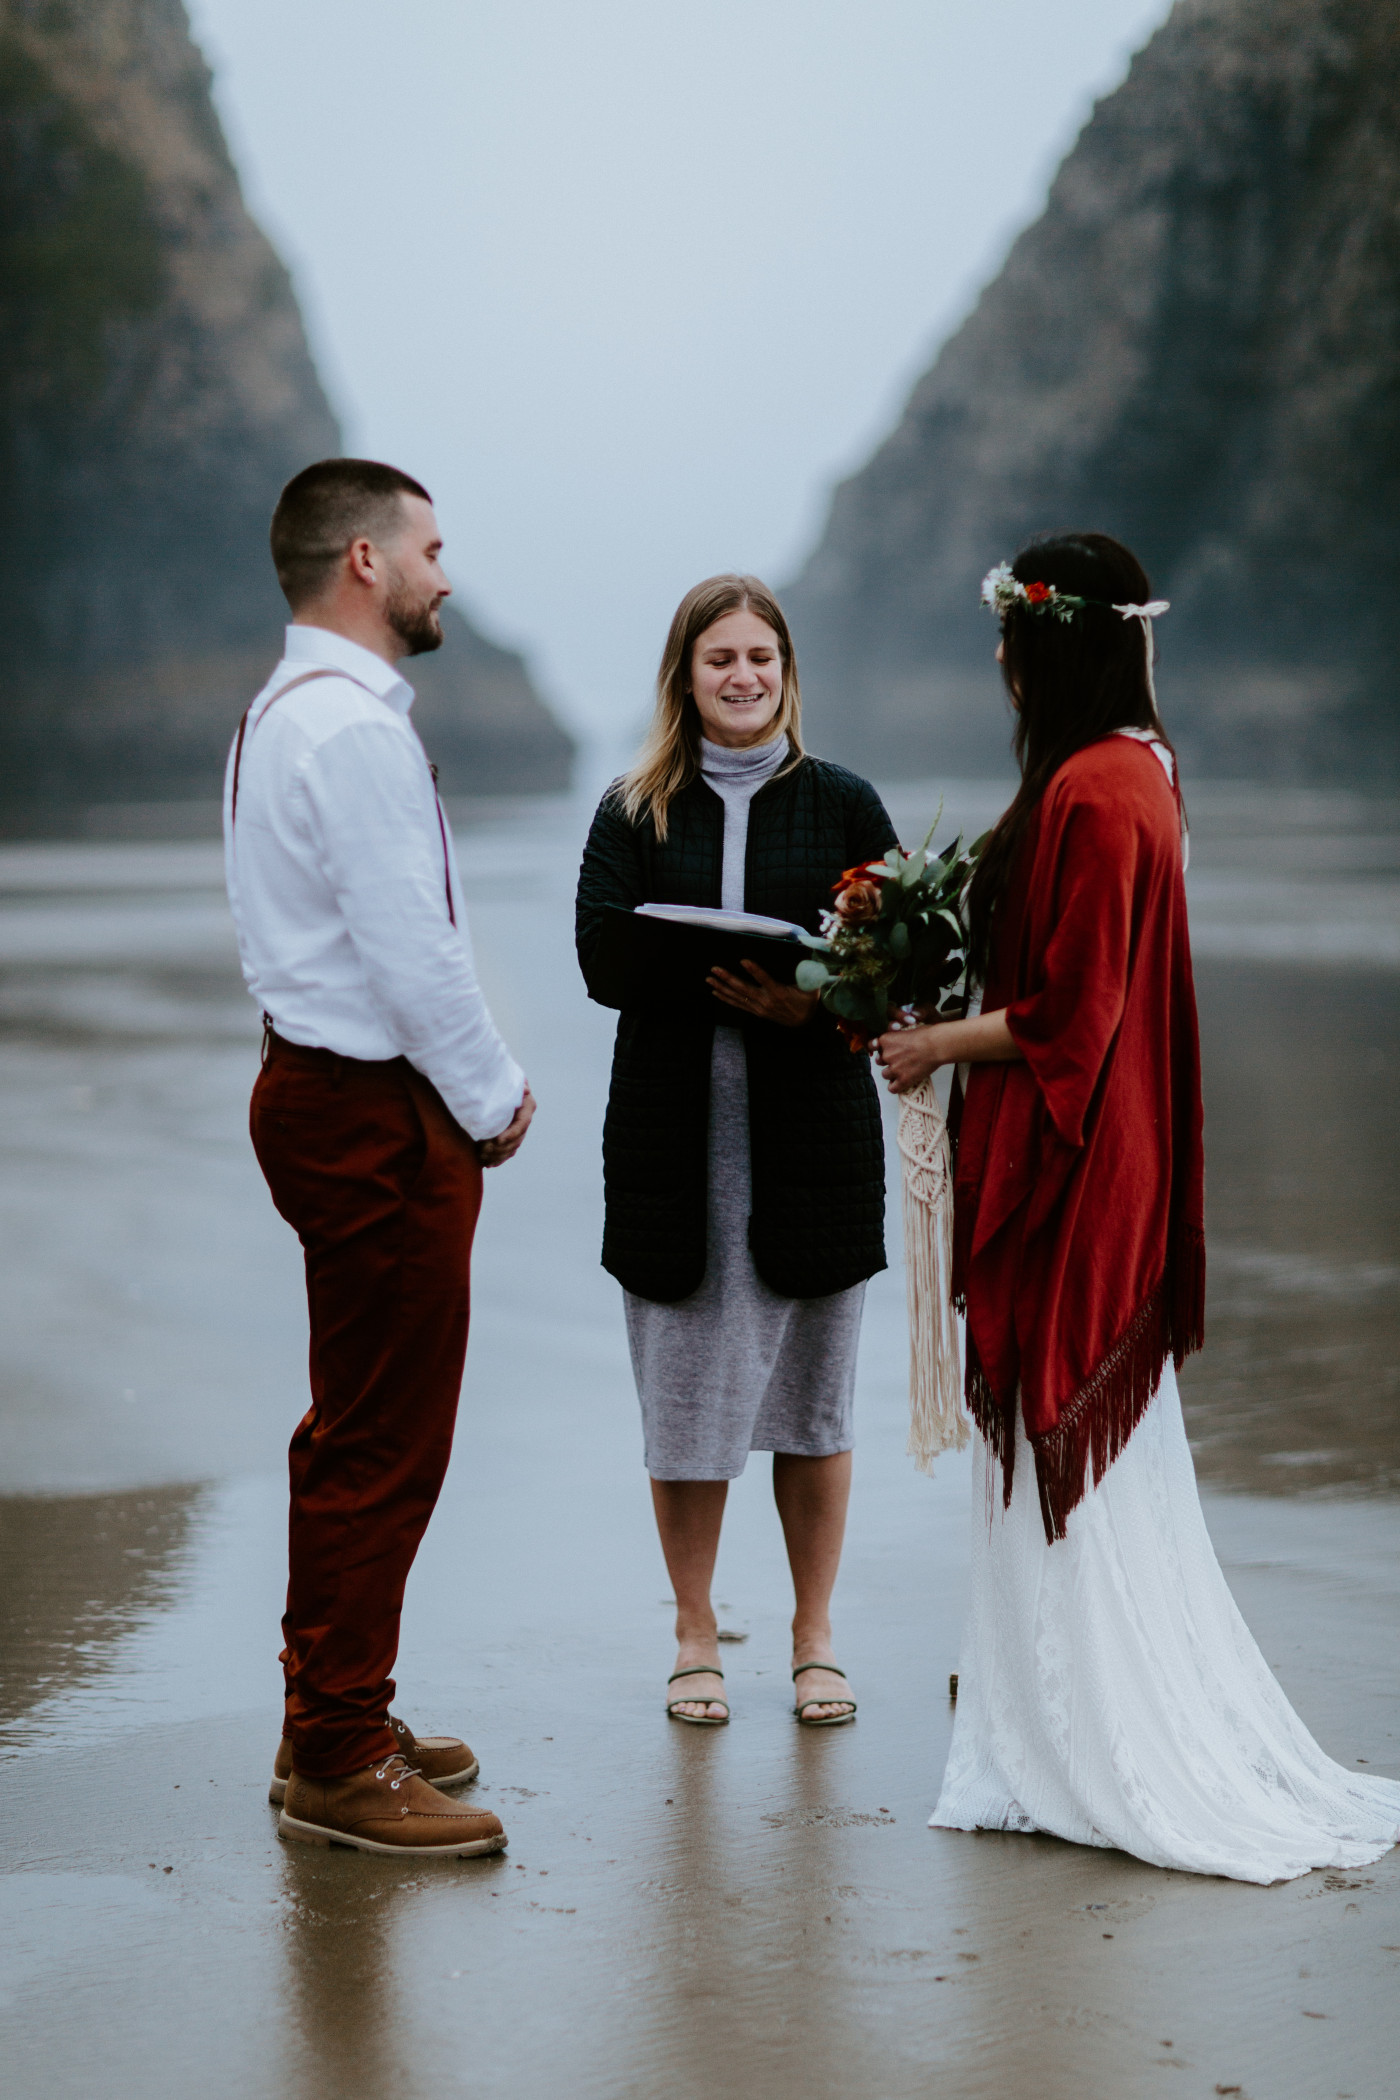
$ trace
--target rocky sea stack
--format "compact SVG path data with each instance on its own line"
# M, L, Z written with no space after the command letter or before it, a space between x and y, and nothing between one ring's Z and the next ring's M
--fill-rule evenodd
M1161 703L1189 768L1224 775L1400 782L1400 691L1393 610L1400 599L1400 0L1180 0L1115 93L1100 103L1053 183L1047 206L914 392L899 426L866 468L838 490L822 542L787 599L795 623L816 748L875 770L979 771L1006 764L1007 719L988 660L995 636L976 599L980 575L1037 530L1096 527L1126 538L1174 609L1159 625Z
M0 0L0 677L0 820L11 825L79 803L215 795L232 727L277 656L285 611L267 559L267 522L280 485L303 464L340 450L340 436L312 364L288 273L246 212L181 0ZM462 793L558 788L567 781L573 747L533 691L521 661L454 617L445 650L421 663L419 725L449 788Z

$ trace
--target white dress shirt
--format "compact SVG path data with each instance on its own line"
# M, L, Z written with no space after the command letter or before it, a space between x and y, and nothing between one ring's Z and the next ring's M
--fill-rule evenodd
M404 1056L433 1083L456 1120L476 1140L496 1136L507 1127L523 1097L525 1079L494 1025L476 978L455 860L423 749L408 717L415 693L388 663L359 645L327 630L294 624L287 629L285 656L250 709L242 752L235 826L232 808L233 750L225 776L224 825L227 884L247 986L284 1039L365 1061ZM316 668L341 674L313 679L268 705L292 680ZM446 906L450 881L456 926Z

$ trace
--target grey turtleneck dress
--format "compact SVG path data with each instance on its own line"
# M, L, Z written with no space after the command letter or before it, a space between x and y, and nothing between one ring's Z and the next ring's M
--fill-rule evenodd
M708 1155L707 1268L699 1288L688 1298L667 1304L625 1293L626 1322L644 1424L645 1462L651 1477L668 1480L732 1479L741 1475L751 1449L822 1458L851 1448L855 1365L865 1284L816 1300L784 1298L761 1281L749 1249L750 1171L747 1070L742 1030L723 1024L716 1026L711 1067ZM771 744L735 751L701 741L701 766L707 782L725 804L721 900L724 909L743 910L749 801L788 758L787 739Z

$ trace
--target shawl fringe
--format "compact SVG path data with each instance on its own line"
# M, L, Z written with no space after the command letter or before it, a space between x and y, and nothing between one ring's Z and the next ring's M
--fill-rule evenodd
M1159 1284L1082 1388L1062 1407L1055 1429L1031 1438L1043 1521L1048 1543L1065 1537L1068 1514L1084 1499L1092 1459L1092 1485L1097 1488L1109 1466L1122 1451L1153 1397L1172 1347L1168 1293L1164 1282Z
M1171 1309L1172 1351L1176 1367L1180 1369L1187 1355L1200 1350L1204 1344L1206 1265L1204 1236L1198 1229L1182 1220L1178 1225L1172 1250L1171 1273Z
M1015 1449L1015 1424L1018 1395L1014 1393L1005 1405L999 1401L981 1365L971 1333L968 1328L965 1343L965 1395L970 1412L995 1461L1000 1464L1003 1478L1003 1507L1010 1506Z
M1162 1279L1084 1385L1063 1405L1055 1429L1032 1437L1041 1512L1048 1544L1065 1538L1068 1515L1084 1498L1090 1483L1097 1489L1109 1467L1121 1453L1154 1396L1169 1356L1179 1366L1203 1341L1205 1270L1204 1244L1200 1234L1183 1227L1170 1276ZM969 1334L966 1349L965 1392L970 1413L1003 1473L1003 1506L1010 1506L1013 1480L1018 1393L1001 1403L985 1374Z

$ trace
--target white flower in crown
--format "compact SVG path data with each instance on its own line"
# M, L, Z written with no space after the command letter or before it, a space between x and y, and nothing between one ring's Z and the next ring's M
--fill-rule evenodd
M999 613L1006 612L1018 597L1024 597L1024 587L1014 577L1010 564L1003 562L991 568L983 580L981 588L981 603Z

